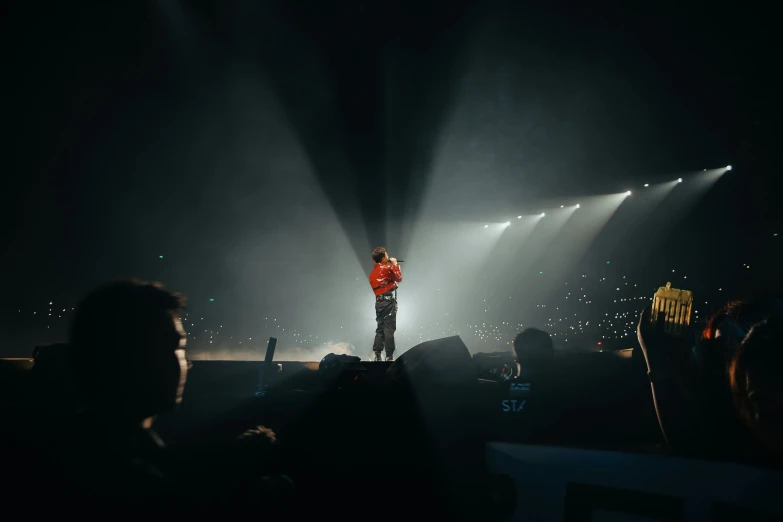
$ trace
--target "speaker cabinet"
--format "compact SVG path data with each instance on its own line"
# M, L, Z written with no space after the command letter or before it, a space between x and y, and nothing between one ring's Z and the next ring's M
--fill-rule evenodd
M409 382L417 386L459 386L467 384L475 384L478 379L478 370L467 348L459 336L453 336L425 342L415 346L404 353L387 369L387 376L394 382Z

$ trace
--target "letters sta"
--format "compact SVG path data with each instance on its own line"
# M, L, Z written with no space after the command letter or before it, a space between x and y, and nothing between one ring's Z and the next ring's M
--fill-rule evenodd
M502 401L502 408L504 412L519 412L523 411L526 401L527 400L507 399Z

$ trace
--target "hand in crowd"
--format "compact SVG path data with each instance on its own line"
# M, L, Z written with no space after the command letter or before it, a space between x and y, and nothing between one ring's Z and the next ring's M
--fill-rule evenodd
M641 313L637 330L638 340L647 362L649 372L672 372L676 374L687 371L692 360L692 347L695 336L695 330L692 326L685 329L681 335L675 335L665 331L665 315L660 313L655 324L651 320L652 307L648 306Z

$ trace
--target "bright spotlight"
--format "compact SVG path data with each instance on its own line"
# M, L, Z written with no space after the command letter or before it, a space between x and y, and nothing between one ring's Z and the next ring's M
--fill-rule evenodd
M644 183L644 187L649 187L649 183L645 184Z
M564 204L563 206L562 204L560 208L564 208Z
M632 193L629 189L625 194L626 196L630 196Z
M726 168L727 172L728 171L732 170L732 166L730 165L729 164Z
M578 210L580 208L580 204L577 204L576 207Z
M512 222L508 221L504 223L505 226L509 226L512 224L510 223Z
M487 227L488 229L488 225L484 225L485 230Z
M545 215L545 213L541 213L541 217L544 217Z
M678 183L682 183L683 181L683 179L682 178L678 178Z
M517 218L517 219L521 219L522 216L520 214Z

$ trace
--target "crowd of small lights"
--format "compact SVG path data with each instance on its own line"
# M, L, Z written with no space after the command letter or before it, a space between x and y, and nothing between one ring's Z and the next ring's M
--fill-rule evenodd
M650 303L657 288L644 287L623 275L591 275L586 273L576 275L561 284L559 289L547 302L527 305L527 313L516 321L496 319L508 311L508 295L491 295L482 301L482 311L477 312L472 320L460 321L446 313L442 320L423 325L400 323L396 337L399 353L424 341L458 334L473 352L507 351L516 333L527 327L538 327L548 331L559 349L570 350L627 348L634 345L639 312ZM207 353L212 349L246 351L263 347L270 336L278 339L278 346L298 349L297 353L306 353L306 349L321 347L330 342L347 342L346 338L325 338L323 333L302 331L269 314L257 326L255 334L240 337L210 319L210 308L221 305L209 297L203 305L183 313L182 322L188 334L188 345L191 350ZM47 330L55 328L58 335L65 334L75 308L49 302L41 310L17 310L33 326ZM357 354L361 354L364 345L370 353L375 324L369 324L363 338L350 340ZM726 301L712 303L695 300L693 318L697 322ZM672 270L671 281L677 281L676 287L690 290L693 279ZM723 289L719 287L713 289L720 296ZM751 269L746 262L742 268Z

